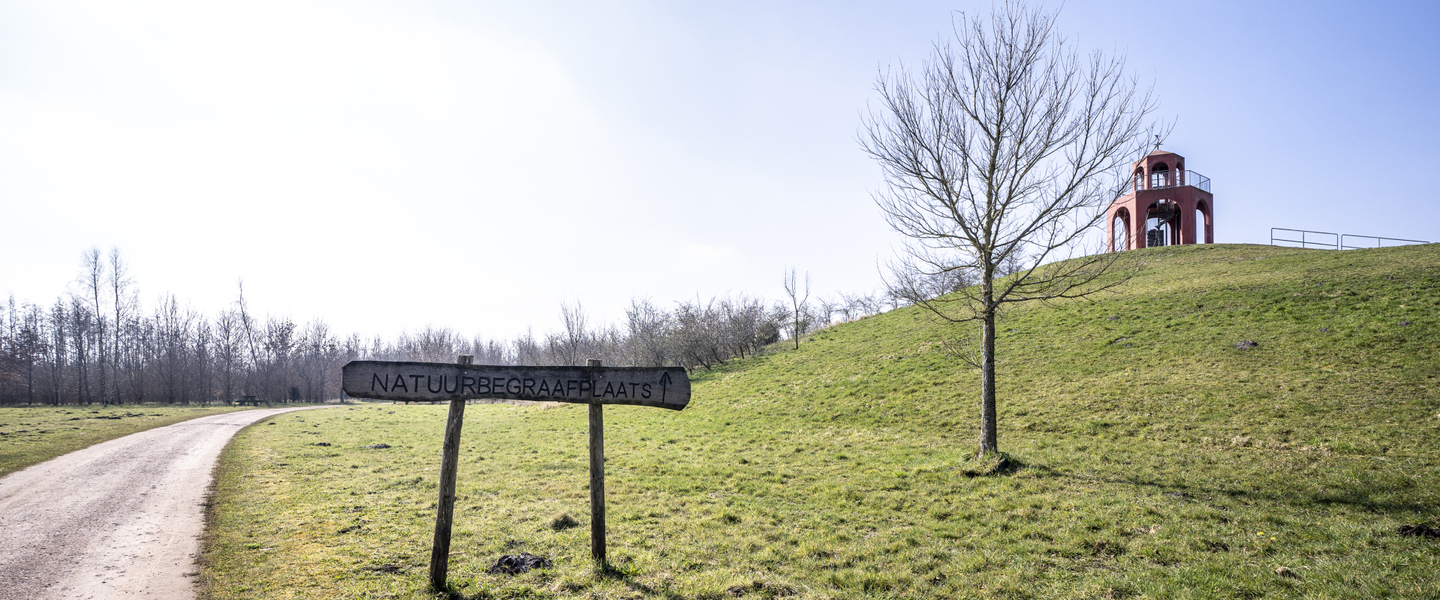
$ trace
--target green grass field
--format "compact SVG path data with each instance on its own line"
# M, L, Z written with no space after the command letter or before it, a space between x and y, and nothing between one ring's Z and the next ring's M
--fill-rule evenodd
M102 442L145 430L212 414L237 410L233 407L185 405L113 405L107 406L15 406L0 407L0 476Z
M1000 325L1000 444L1019 466L996 474L975 461L978 376L943 350L954 330L910 308L819 331L802 345L697 374L691 406L681 413L632 407L606 408L610 573L597 572L589 562L585 408L468 406L461 455L450 578L456 598L1440 598L1440 540L1398 535L1400 525L1440 524L1440 335L1440 246L1335 252L1218 244L1134 252L1146 268L1118 292L1083 301L1021 307L1006 314ZM205 598L435 598L425 583L445 406L375 406L283 415L243 431L222 457L200 571ZM554 567L511 577L485 573L496 557L521 551L549 557ZM559 527L566 514L580 526Z

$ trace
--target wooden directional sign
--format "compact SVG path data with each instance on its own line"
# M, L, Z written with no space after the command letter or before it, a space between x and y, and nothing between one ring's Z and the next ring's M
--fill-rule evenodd
M343 367L342 388L349 396L404 401L450 401L443 446L435 531L430 566L430 583L435 590L446 590L448 563L460 437L466 399L504 399L563 402L588 404L589 432L592 557L607 570L604 483L603 404L620 404L649 406L680 410L688 404L692 390L684 368L601 367L599 360L589 360L587 367L542 367L473 365L471 355L460 355L457 364L416 362L352 361Z
M683 368L601 367L553 367L497 366L414 362L352 361L343 368L343 390L352 397L410 401L439 401L481 399L503 399L596 404L640 405L680 410L687 405L691 394L689 380Z

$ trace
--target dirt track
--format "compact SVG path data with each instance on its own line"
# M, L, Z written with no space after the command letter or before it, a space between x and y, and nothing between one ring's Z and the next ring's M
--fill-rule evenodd
M237 431L261 418L298 409L252 410L204 417L119 438L33 466L0 479L0 600L55 598L141 598L177 600L194 598L194 561L203 527L202 504L218 454Z

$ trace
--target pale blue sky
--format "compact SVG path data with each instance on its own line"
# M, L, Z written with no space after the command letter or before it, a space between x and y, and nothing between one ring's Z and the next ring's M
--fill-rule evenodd
M735 291L778 298L785 267L811 272L818 294L878 288L877 265L898 245L868 195L882 182L854 141L878 68L920 62L949 27L953 10L989 10L989 2L316 2L0 2L0 293L47 305L75 278L84 248L120 246L147 305L168 291L209 315L233 300L236 279L243 277L255 309L304 321L323 315L338 332L387 335L429 324L500 337L554 328L560 302L580 299L597 320L618 320L631 296L663 302ZM1440 7L1422 2L1314 3L1221 2L1150 4L1071 1L1060 15L1060 29L1080 48L1125 52L1131 68L1160 98L1159 117L1177 122L1166 148L1187 156L1188 167L1213 179L1218 242L1267 243L1271 226L1440 240L1440 204L1429 197L1440 129Z

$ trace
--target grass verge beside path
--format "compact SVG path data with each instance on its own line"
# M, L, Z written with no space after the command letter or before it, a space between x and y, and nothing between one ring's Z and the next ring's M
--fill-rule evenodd
M817 332L800 347L727 364L693 378L695 398L683 412L606 407L607 499L612 574L598 573L589 564L585 407L468 406L460 457L450 578L455 598L1433 598L1440 587L1440 540L1399 535L1400 526L1440 521L1440 246L1340 253L1243 246L1202 246L1137 251L1148 267L1117 295L1014 309L1000 322L1000 445L1015 462L997 474L974 460L978 384L940 342L956 332L906 308ZM221 458L200 565L205 598L435 598L425 589L445 407L372 405L280 416L241 432ZM513 577L485 572L501 554L545 555L554 566Z
M208 415L241 410L237 407L186 405L141 405L82 406L0 406L0 477L38 463L99 443L149 429Z
M792 421L741 423L702 416L648 415L640 409L607 410L607 480L610 552L618 573L601 577L589 565L584 409L469 406L458 487L450 579L461 598L607 598L1122 597L1426 597L1434 590L1440 559L1435 541L1396 536L1397 526L1435 517L1439 479L1434 461L1388 464L1371 458L1225 444L1205 446L1075 434L1010 437L1012 450L1025 464L1006 476L977 476L968 443L959 445L943 433L885 428L806 427ZM326 411L321 414L283 415L240 436L223 457L202 564L205 598L432 598L425 585L444 408L415 406ZM553 568L510 577L484 572L498 556L522 552L549 557ZM1285 566L1299 577L1276 575Z

